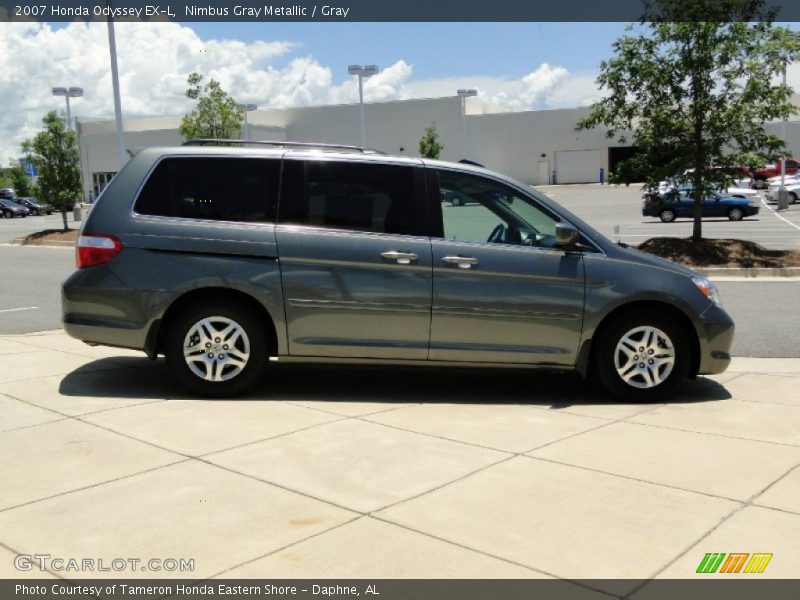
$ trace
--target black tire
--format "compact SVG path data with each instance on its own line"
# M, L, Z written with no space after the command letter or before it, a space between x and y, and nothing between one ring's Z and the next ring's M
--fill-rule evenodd
M793 192L789 192L789 200L791 204L795 204L798 203L798 197L797 193Z
M685 380L691 363L691 348L687 333L679 323L669 316L653 311L638 311L625 315L621 315L604 327L593 350L593 368L595 377L611 395L623 400L634 402L648 402L662 399ZM642 356L648 361L667 357L669 353L663 337L657 335L658 342L649 344L656 349L652 354L643 339L643 345L631 350L638 353L628 358L625 350L618 350L622 339L645 326L659 331L672 346L673 362L671 368L666 364L649 368ZM631 374L628 383L618 371L618 363L626 374ZM659 377L664 379L657 383L652 374L654 368ZM646 348L640 356L640 348ZM625 370L627 363L632 366ZM632 361L634 357L641 362Z
M728 210L728 216L729 220L734 221L741 221L744 217L744 211L738 207L734 207Z
M659 215L662 222L669 223L675 221L676 217L675 212L671 209L666 209L661 211Z
M217 299L206 303L194 305L183 311L172 321L166 334L165 349L167 366L179 383L194 394L210 397L231 397L241 394L256 383L263 373L268 363L269 349L264 323L250 308L235 301L229 302ZM244 331L231 348L224 344L225 340L216 335L208 343L213 344L208 355L225 356L224 362L211 357L211 367L205 361L205 350L195 355L193 363L198 370L206 369L206 376L220 375L229 379L221 381L210 381L195 373L184 355L184 343L197 324L205 319L209 319L214 329L212 333L218 333L220 329L232 322ZM225 364L235 356L238 361L248 349L249 355L241 368L235 365ZM238 368L238 373L231 374ZM202 343L198 336L197 342Z
M758 178L753 181L752 185L754 189L766 189L768 186L766 179L765 179Z

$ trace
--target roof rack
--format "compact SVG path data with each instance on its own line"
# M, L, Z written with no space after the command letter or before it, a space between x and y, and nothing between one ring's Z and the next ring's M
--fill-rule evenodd
M183 146L229 145L261 145L291 148L302 148L332 150L342 150L354 152L359 152L363 154L386 154L380 150L358 146L323 143L307 142L277 141L259 141L228 139L202 138L200 139L194 139L184 142Z

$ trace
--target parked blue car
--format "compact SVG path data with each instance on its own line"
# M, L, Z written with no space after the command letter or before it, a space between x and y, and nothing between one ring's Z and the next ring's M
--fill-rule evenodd
M664 222L671 222L679 218L692 218L694 202L692 187L681 187L672 189L662 194L646 194L643 199L642 216L658 217ZM726 217L732 221L739 221L746 217L758 214L760 207L757 202L740 197L710 192L704 199L702 207L702 217Z

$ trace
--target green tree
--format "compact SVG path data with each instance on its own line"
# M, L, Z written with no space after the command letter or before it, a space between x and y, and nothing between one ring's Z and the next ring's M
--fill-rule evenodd
M31 182L22 164L18 164L9 170L9 173L13 188L14 188L17 196L22 197L32 196L31 187Z
M419 142L419 153L423 158L438 159L440 156L441 152L444 148L444 145L440 143L439 135L435 123L426 128L422 137Z
M82 189L78 146L75 132L66 127L65 118L50 110L43 119L44 130L39 133L31 140L25 140L22 145L23 152L27 154L29 159L36 167L39 174L38 181L38 198L61 212L64 230L68 230L67 211L72 209L80 197Z
M601 63L597 83L608 95L593 105L588 115L579 122L578 130L606 125L608 138L616 137L622 144L629 141L641 151L621 164L614 180L629 184L634 174L646 174L645 186L652 191L660 180L673 176L678 184L691 183L695 192L693 241L702 239L702 198L713 189L730 184L732 166L752 163L754 154L762 160L776 157L784 147L781 139L764 131L764 122L789 116L794 112L790 87L775 83L776 75L798 55L798 42L787 29L773 26L775 12L766 9L763 0L647 0L641 25L628 27L628 33L613 43L613 57Z
M194 71L187 78L188 88L185 93L186 97L198 101L195 109L183 117L179 130L184 140L203 138L217 138L224 139L239 138L241 134L241 126L243 118L243 110L230 95L223 90L219 82L212 79L203 86L203 77Z

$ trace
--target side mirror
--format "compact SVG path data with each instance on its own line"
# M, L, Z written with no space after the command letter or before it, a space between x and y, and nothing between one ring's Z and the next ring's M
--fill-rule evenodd
M579 235L577 229L571 225L563 223L557 223L555 233L556 241L556 245L565 249L571 249L578 243Z

